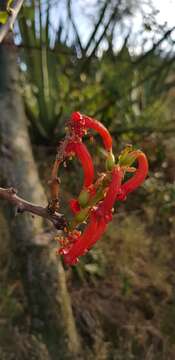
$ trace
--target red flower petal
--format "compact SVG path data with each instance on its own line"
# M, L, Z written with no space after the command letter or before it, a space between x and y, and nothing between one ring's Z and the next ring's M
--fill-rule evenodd
M94 168L91 156L88 151L86 146L83 143L79 142L71 142L73 143L69 143L66 147L66 151L67 155L71 154L71 152L74 152L81 163L84 171L84 182L83 186L85 187L89 187L92 183L94 178Z
M103 140L104 145L106 149L106 150L110 151L112 148L112 138L109 132L104 125L95 119L92 118L87 116L83 115L83 117L85 120L85 124L86 128L90 128L95 130L99 133Z
M84 232L76 241L72 246L72 247L67 248L67 251L65 251L64 256L64 260L66 264L73 265L77 263L79 255L80 256L85 255L88 250L93 246L106 230L107 224L104 220L104 218L99 219L97 218L92 217L87 227Z
M101 211L104 212L109 212L113 207L115 203L116 199L116 194L120 192L122 178L123 176L123 172L121 168L117 166L115 166L112 172L112 179L108 189L108 191L104 200L100 206Z
M77 200L75 199L70 199L69 201L69 205L73 213L75 214L80 211L80 206Z

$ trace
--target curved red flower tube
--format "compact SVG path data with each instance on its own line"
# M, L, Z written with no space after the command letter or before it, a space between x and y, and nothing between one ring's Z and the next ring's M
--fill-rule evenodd
M138 167L136 170L135 174L127 181L121 186L121 190L120 194L117 195L117 199L120 200L125 200L128 194L133 191L143 183L148 173L148 162L147 158L145 154L139 150L136 150L131 153L134 158L138 161Z
M78 124L84 129L84 133L85 133L85 129L93 129L99 133L103 140L104 145L107 151L111 151L112 147L112 138L110 134L104 125L97 120L82 114L78 112L74 112L71 117L72 122L76 125L75 126ZM77 132L81 130L80 129L79 126Z
M65 149L66 156L71 156L71 154L75 154L77 158L78 158L82 165L84 173L84 178L83 187L87 188L93 183L94 175L94 168L91 156L85 145L81 142L69 142Z
M91 156L88 151L86 146L81 142L71 142L66 146L65 151L67 156L69 156L74 153L79 160L81 162L84 173L84 177L83 188L88 190L88 188L92 185L94 177L94 168ZM71 199L69 202L70 207L73 213L76 214L80 209L79 201L75 199Z

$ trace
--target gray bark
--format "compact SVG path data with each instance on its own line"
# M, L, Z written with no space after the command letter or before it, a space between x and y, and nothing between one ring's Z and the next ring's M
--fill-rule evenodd
M54 250L51 243L48 248L47 234L44 229L43 219L38 217L33 217L29 214L20 214L15 216L14 209L10 209L8 204L6 207L6 218L10 227L11 237L10 245L16 264L16 269L20 274L28 301L28 310L30 314L31 322L31 330L37 331L43 334L54 358L59 352L60 341L64 343L61 333L62 329L67 336L69 345L69 349L73 354L78 354L80 346L72 311L69 295L66 290L66 280L64 270L60 261L53 256ZM38 172L34 158L28 132L27 123L25 115L18 81L19 77L17 65L17 56L15 47L8 48L4 44L0 46L0 186L12 186L19 190L19 195L23 197L27 200L42 205L47 205L47 200L38 175ZM67 311L72 327L66 325L64 311ZM67 298L60 301L66 303L65 307L60 306L58 299L61 295ZM60 316L60 309L62 313Z

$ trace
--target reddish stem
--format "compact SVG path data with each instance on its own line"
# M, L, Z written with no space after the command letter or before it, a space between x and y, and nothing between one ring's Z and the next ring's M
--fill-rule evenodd
M102 212L109 212L113 207L115 203L116 199L116 195L119 191L120 192L122 177L123 179L123 171L119 166L115 166L112 173L112 179L110 184L105 198L102 203L101 202L100 208Z
M51 200L48 205L48 209L51 213L55 213L58 209L59 205L59 199L58 201L59 195L59 191L60 189L59 182L60 184L59 179L57 175L58 171L61 161L60 161L57 159L56 159L53 166L51 173L51 179L49 180L51 195Z

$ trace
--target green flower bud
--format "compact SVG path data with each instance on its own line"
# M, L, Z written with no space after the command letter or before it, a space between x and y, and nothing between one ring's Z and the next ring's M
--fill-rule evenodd
M80 223L84 221L84 219L85 221L88 215L89 209L89 207L88 207L84 209L83 209L77 214L76 214L75 218L76 222Z
M131 166L135 160L136 158L136 156L133 156L131 152L131 154L129 153L127 154L121 155L119 158L119 165L122 166Z
M110 152L107 159L106 160L106 170L109 171L110 171L114 168L115 164L115 158L112 152Z
M90 195L88 191L86 190L82 190L80 193L79 198L78 196L78 201L81 207L84 207L82 208L86 207L87 204L89 200Z

